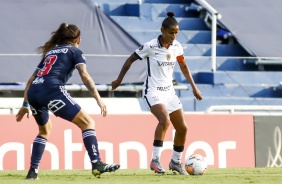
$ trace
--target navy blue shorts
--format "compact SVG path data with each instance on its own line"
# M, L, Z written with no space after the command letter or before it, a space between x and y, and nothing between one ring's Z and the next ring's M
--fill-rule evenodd
M71 122L77 114L81 109L81 108L74 100L69 94L66 90L64 86L57 86L59 87L49 88L43 88L39 90L28 90L28 99L32 113L38 125L44 125L48 122L49 118L49 112L50 110L53 114Z

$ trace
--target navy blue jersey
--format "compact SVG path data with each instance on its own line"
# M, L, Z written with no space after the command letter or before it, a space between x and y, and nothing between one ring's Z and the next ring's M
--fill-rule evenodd
M81 64L86 64L86 61L81 50L76 47L72 45L61 45L53 48L53 49L46 53L45 57L42 60L37 67L38 67L39 71L38 70L37 76L32 83L29 89L38 89L43 87L47 87L51 88L57 86L61 86L65 85L70 77L71 77L76 65Z

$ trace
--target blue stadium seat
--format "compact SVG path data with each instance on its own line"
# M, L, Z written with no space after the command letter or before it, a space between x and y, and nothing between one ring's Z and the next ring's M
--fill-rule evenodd
M210 44L182 44L184 50L184 54L188 56L211 56L211 51L212 45ZM234 56L238 56L247 55L246 51L239 45L217 45L216 48L216 52L217 56L230 56L230 57Z
M219 71L257 71L257 67L252 65L246 65L243 58L231 58L227 56L225 57L217 57L216 62L216 69ZM188 66L190 70L191 71L195 73L196 72L204 71L208 72L212 71L212 64L211 57L209 56L205 57L195 56L191 56L185 55L185 59ZM176 65L174 70L176 73L181 72L179 66L180 65Z
M199 101L195 101L195 111L206 111L210 106L219 105L281 105L282 101L282 99L274 98L261 98L243 97L225 97L227 98L219 97L206 97L205 100Z
M262 85L260 84L277 85L281 80L281 73L279 72L273 72L247 71L217 71L215 72L198 72L198 76L197 83L208 84L233 84L248 85L252 84L253 85Z
M197 31L191 30L180 30L178 34L177 39L180 43L184 43L197 44L195 43L202 44L209 44L211 41L211 32L209 31ZM141 44L146 42L152 39L157 37L161 34L159 30L130 30L132 31L127 31L133 38Z
M259 85L251 85L231 84L218 84L214 85L210 84L197 84L198 89L200 90L204 98L211 97L261 97L265 98L270 97L280 97L280 95L276 90L276 86L264 85L263 84ZM186 91L182 90L180 93L181 97L193 97L193 95L190 90Z
M159 4L154 4L148 3L140 4L140 16L141 18L154 19L158 17L165 17L167 16L167 12L171 11L174 12L176 17L185 17L189 16L189 12L185 10L187 5L179 4L163 4L163 1L162 4L158 3Z
M100 4L98 3L103 12L110 16L134 16L138 17L140 15L139 10L139 4L136 3L137 1L136 2L131 4L132 3L127 4L121 3L104 3Z
M93 2L97 3L106 4L117 4L115 3L124 4L129 4L127 3L132 4L138 4L138 0L96 0Z
M206 111L210 106L227 105L277 105L277 106L281 105L282 101L282 99L276 98L263 98L243 97L204 97L204 100L200 101L197 100L193 97L183 97L181 98L180 99L182 103L182 104L186 104L188 103L193 105L193 107L191 110L191 105L187 106L183 105L183 107L184 111Z
M146 30L153 30L158 31L160 30L163 19L163 17L159 17L152 20L144 19L139 18L141 17L127 16L111 16L112 19L126 31L139 30L145 31ZM206 25L202 19L200 20L197 18L175 18L178 20L180 29L183 30L207 30L207 29Z
M146 3L162 3L177 4L184 4L191 3L195 0L144 0L141 2Z

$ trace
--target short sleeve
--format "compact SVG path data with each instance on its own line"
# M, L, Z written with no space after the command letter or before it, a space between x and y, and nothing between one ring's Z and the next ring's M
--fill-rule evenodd
M145 44L143 45L137 49L136 48L135 53L140 60L141 60L149 55L150 49L149 45Z
M86 58L82 51L79 49L78 48L75 52L74 57L74 61L75 65L80 64L86 64Z
M183 62L185 60L184 57L184 52L183 48L179 42L177 45L177 53L178 53L176 58L178 62Z

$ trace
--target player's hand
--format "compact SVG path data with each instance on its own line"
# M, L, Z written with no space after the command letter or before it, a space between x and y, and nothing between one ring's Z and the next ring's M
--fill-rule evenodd
M193 88L193 93L197 100L202 100L202 96L200 90L199 91L196 87L194 90Z
M25 115L26 114L27 114L27 118L29 118L29 107L22 106L16 116L16 121L19 122L20 122Z
M97 103L101 110L101 114L103 115L104 118L107 114L107 108L105 104L104 104L102 100L99 100Z
M112 90L114 90L119 86L121 82L117 80L113 80L115 81L112 81L111 86L112 84Z

